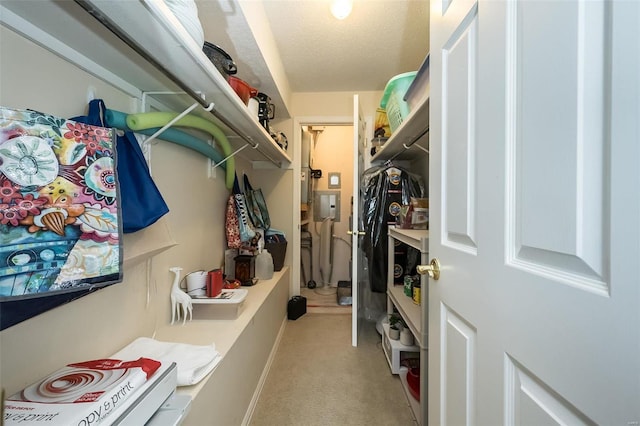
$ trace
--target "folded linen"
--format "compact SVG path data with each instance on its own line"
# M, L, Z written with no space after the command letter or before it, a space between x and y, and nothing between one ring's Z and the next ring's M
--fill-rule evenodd
M215 344L207 345L195 345L180 343L168 342L164 342L149 338L143 337L138 338L114 355L115 359L136 359L140 357L144 357L154 359L161 362L162 364L175 362L177 366L177 386L188 386L196 384L209 374L222 358L215 348Z

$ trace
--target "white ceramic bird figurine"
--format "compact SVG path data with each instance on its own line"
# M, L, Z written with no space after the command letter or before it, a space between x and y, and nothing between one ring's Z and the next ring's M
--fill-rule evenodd
M183 318L183 326L186 322L187 312L188 312L190 321L192 318L192 304L191 297L181 289L179 286L181 267L173 267L169 270L175 274L175 275L171 291L172 317L171 322L172 325L177 320L179 321L181 314Z

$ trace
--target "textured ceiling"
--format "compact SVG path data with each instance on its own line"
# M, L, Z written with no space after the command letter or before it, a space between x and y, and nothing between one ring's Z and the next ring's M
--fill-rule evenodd
M231 55L238 68L237 76L262 92L270 95L275 105L278 117L288 117L292 92L341 92L382 91L389 79L398 74L419 69L429 50L429 0L355 0L351 15L340 22L329 13L330 0L197 0L199 17L205 32L205 39L221 47ZM273 70L282 70L283 75L274 75ZM266 46L268 53L260 46Z
M264 8L293 92L362 91L383 90L387 81L395 75L418 69L429 50L429 0L354 0L352 14L343 21L335 19L329 12L330 0L263 0Z

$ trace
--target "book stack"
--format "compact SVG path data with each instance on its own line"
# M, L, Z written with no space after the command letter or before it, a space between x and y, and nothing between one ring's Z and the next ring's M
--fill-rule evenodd
M113 359L102 359L67 365L6 399L4 409L4 425L38 425L91 426L100 424L113 412L127 402L136 392L161 366L160 362L146 358L140 358L134 361L124 361Z

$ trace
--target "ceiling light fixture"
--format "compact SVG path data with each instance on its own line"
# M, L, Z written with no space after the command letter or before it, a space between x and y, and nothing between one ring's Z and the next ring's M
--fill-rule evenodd
M353 0L332 0L330 8L332 14L336 19L342 20L349 16L352 10Z

